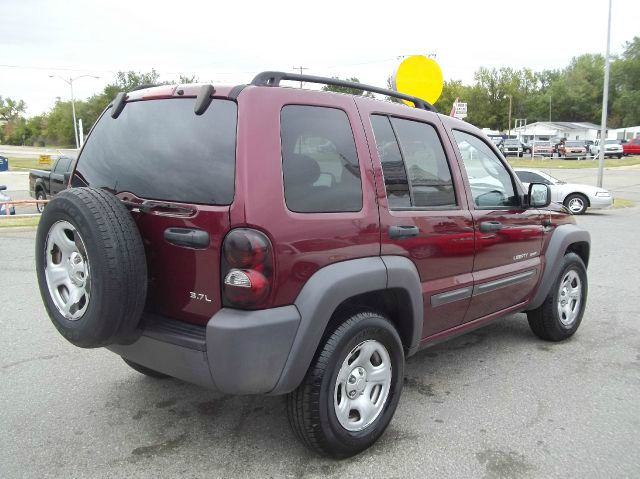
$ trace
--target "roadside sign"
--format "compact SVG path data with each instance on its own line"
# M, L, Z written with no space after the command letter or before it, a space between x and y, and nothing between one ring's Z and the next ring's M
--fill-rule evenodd
M51 155L40 155L39 158L39 163L38 161L39 166L51 166Z
M467 115L467 103L456 103L455 106L455 110L454 117L461 119L465 118Z

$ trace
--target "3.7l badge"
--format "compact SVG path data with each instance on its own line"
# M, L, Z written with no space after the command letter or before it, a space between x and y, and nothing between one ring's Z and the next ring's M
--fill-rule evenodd
M206 294L193 292L190 292L190 299L193 299L201 301L212 302L212 300L208 298Z

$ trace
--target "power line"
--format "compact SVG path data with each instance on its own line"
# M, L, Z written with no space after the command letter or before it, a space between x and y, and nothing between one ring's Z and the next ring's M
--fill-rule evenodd
M303 73L303 70L308 70L309 68L301 66L297 67L294 66L293 69L298 70L300 71L300 75L304 74ZM300 86L301 90L303 86L303 82L301 81L300 81Z

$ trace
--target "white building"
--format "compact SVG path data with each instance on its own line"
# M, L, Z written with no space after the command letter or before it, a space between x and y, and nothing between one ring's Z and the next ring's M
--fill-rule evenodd
M640 137L640 126L635 126L633 127L621 128L608 131L607 138L611 139L626 140L637 137Z
M589 122L536 122L528 125L512 129L512 136L517 136L522 140L528 142L538 140L548 140L555 137L565 138L569 140L594 140L599 137L600 126Z

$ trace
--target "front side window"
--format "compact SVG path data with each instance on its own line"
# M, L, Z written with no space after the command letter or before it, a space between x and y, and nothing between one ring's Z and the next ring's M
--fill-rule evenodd
M421 122L378 115L373 115L371 121L382 166L389 205L391 208L416 207L444 207L456 205L455 193L451 174L444 150L434 127Z
M323 107L298 105L286 105L281 112L281 133L283 172L286 204L291 211L305 213L330 212L355 212L362 210L362 189L359 165L353 133L346 113L339 109Z
M506 207L519 205L511 176L500 160L486 143L477 137L458 130L452 130L466 171L475 205L480 208Z

